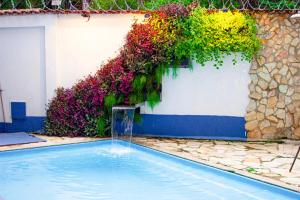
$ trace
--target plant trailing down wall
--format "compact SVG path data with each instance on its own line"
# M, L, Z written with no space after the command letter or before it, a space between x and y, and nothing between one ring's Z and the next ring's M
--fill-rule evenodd
M47 135L70 136L105 136L109 134L110 119L112 106L119 104L126 105L134 105L145 101L153 108L160 100L161 83L163 75L169 72L169 67L173 66L173 72L176 72L176 68L184 60L188 58L196 59L199 63L204 64L208 61L215 61L217 67L222 66L222 56L237 52L242 54L243 58L250 61L260 46L259 40L256 36L256 29L255 22L249 15L239 12L211 12L196 6L186 7L180 4L172 4L159 8L150 18L141 23L134 23L126 38L125 45L121 48L120 53L117 57L108 61L100 70L77 83L71 89L58 88L55 96L50 102L48 106L46 124L46 131Z

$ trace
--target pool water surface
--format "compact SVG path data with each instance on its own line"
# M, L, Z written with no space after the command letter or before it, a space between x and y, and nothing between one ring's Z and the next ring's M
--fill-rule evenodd
M248 178L163 153L138 145L132 144L130 149L128 142L107 140L77 144L0 152L0 199L9 200L130 200L228 200L283 200L300 199L300 193L295 192Z

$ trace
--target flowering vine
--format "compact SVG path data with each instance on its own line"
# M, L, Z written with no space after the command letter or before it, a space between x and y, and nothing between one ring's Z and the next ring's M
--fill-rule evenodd
M159 9L148 19L143 24L134 23L126 38L125 43L117 57L110 60L105 64L94 74L78 82L71 89L57 88L55 97L48 104L46 124L45 128L48 135L69 136L105 136L109 134L109 130L112 106L119 104L126 105L133 105L146 101L152 108L160 101L161 81L164 74L169 72L170 66L175 70L185 60L190 58L195 59L202 64L213 59L218 67L222 64L222 56L237 52L242 53L244 59L251 60L261 44L256 36L256 29L254 21L249 15L238 12L218 12L210 13L205 10L194 5L187 7L180 4L170 4Z

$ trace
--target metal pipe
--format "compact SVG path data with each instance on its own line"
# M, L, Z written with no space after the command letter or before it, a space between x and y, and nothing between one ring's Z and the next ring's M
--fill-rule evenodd
M3 100L2 93L3 91L1 87L1 83L0 86L0 97L1 103L2 113L4 124L4 133L6 129L6 121L4 109Z
M289 172L291 172L294 165L299 154L300 150L300 145L298 149L298 150L292 164L289 170Z

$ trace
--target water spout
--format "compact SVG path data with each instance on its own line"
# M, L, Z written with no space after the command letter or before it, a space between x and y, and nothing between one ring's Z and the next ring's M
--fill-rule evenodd
M116 140L123 140L129 142L129 147L132 139L132 132L134 116L135 111L136 107L124 106L119 106L117 107L113 107L112 110L112 118L111 131L112 143Z

